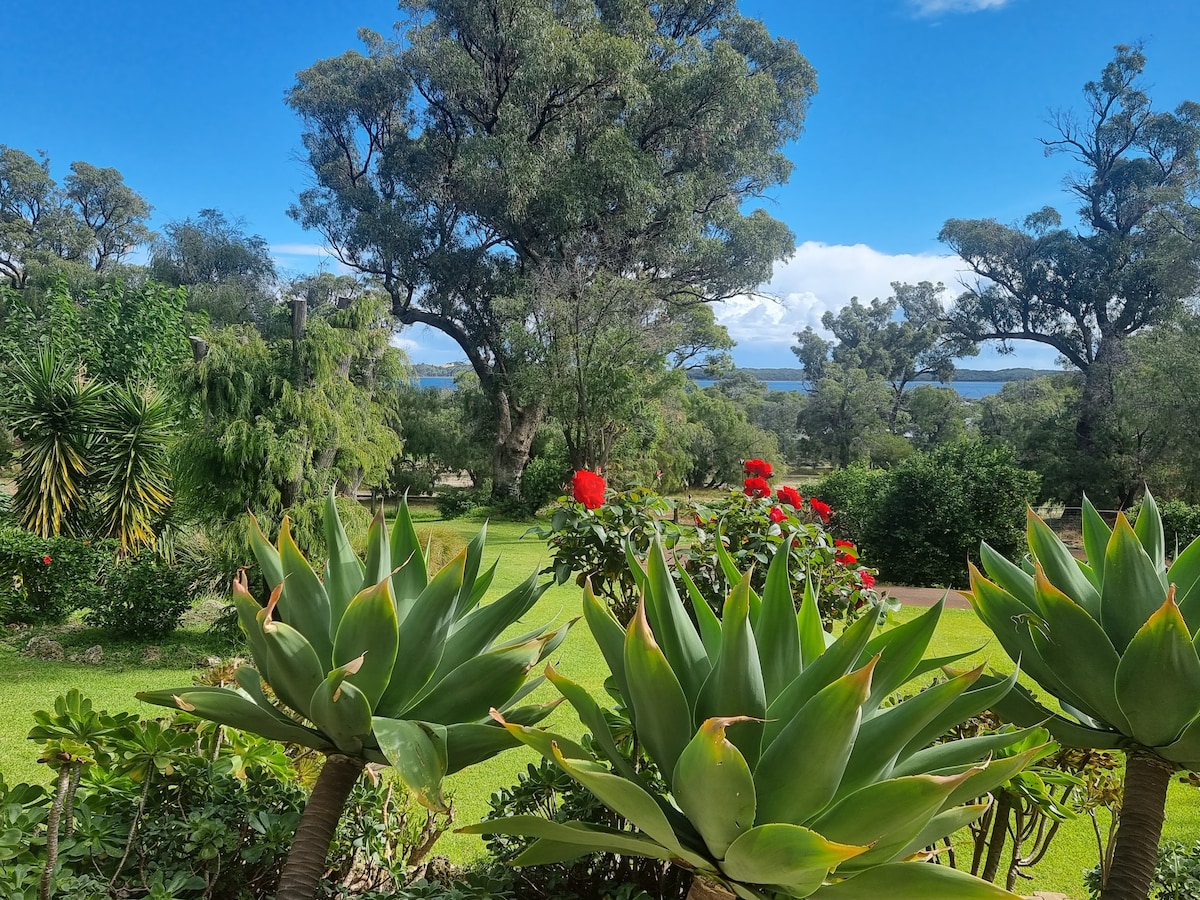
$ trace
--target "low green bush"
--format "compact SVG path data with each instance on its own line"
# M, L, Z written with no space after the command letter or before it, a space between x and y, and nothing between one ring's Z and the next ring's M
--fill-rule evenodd
M101 592L101 584L111 563L114 547L110 542L92 542L64 536L45 538L16 526L0 526L0 614L5 622L37 625L62 623L73 610L92 606Z
M1200 900L1200 839L1190 846L1177 841L1165 841L1158 847L1158 856L1150 894L1151 900ZM1100 866L1096 866L1084 874L1084 885L1091 900L1098 900L1103 886Z
M830 528L837 536L861 544L867 525L878 506L880 497L888 485L888 473L880 469L871 469L861 465L854 465L831 472L811 486L812 494L821 499L833 509Z
M1160 515L1162 520L1167 552L1172 558L1177 555L1177 547L1179 551L1200 536L1200 505L1191 505L1179 500L1168 500L1159 504Z
M94 596L85 617L87 623L126 637L147 638L164 636L177 628L183 615L193 603L189 575L184 569L170 566L156 553L145 551L135 556L117 560L107 572L103 589Z

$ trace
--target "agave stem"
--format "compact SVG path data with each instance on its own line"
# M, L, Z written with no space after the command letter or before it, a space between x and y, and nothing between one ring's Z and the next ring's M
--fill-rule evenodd
M1148 897L1157 859L1157 850L1165 814L1166 794L1175 766L1149 750L1139 749L1127 753L1123 796L1111 867L1101 894L1101 900L1144 900Z
M304 810L279 881L276 900L314 900L320 880L324 872L330 845L350 793L364 766L364 760L335 753L328 756Z

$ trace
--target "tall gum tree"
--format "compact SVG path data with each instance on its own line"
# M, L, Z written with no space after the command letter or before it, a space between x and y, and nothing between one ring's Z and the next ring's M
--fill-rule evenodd
M1195 231L1197 190L1200 185L1200 104L1186 100L1172 112L1155 111L1139 80L1147 61L1140 47L1120 45L1098 79L1084 85L1085 113L1061 112L1051 117L1056 136L1042 141L1047 155L1065 153L1082 167L1067 183L1068 190L1079 202L1080 229L1063 228L1058 212L1048 207L1027 217L1018 228L990 220L948 219L939 235L982 281L960 296L948 316L949 331L971 341L1032 341L1048 345L1085 376L1075 444L1084 459L1102 459L1113 427L1111 416L1116 378L1125 360L1125 341L1140 329L1168 320L1197 289L1200 244ZM1112 484L1113 500L1128 503L1137 484Z
M795 242L785 226L747 203L787 178L791 168L782 148L798 136L816 84L815 72L791 41L772 38L760 22L742 17L731 0L648 2L637 0L561 3L539 0L402 0L400 10L409 17L395 42L361 31L366 51L324 60L299 73L287 100L305 123L304 146L316 180L290 212L300 223L321 233L343 263L383 285L399 323L428 325L453 339L466 354L495 413L494 492L498 497L516 494L535 432L550 406L542 366L551 350L527 327L547 290L560 290L559 304L587 304L605 292L593 289L603 278L634 278L664 311L729 298L768 280L773 263L791 253Z

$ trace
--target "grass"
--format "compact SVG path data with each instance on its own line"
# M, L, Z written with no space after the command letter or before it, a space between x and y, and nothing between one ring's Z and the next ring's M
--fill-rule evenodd
M34 710L51 706L55 697L73 687L81 687L98 708L133 711L152 718L162 712L133 698L136 691L190 684L198 669L188 667L189 661L217 651L220 647L198 633L186 631L162 643L162 664L151 669L140 662L140 646L106 642L95 632L75 628L63 637L69 653L99 642L106 646L106 662L100 667L30 659L19 654L30 632L17 632L0 641L0 675L7 687L0 699L0 771L8 781L47 780L48 772L34 761L34 745L25 740ZM1091 821L1084 817L1065 824L1046 858L1033 871L1034 879L1017 887L1020 894L1042 889L1082 897L1081 873L1095 863L1096 853ZM487 812L490 793L513 782L536 756L521 747L447 779L460 824L476 821ZM514 587L547 561L547 547L534 537L523 538L526 524L496 522L489 524L487 565L497 555L504 557L488 599ZM970 611L946 610L928 652L936 657L967 649L981 648L964 662L972 665L990 659L1000 668L1008 662L985 628ZM580 623L554 655L554 666L598 695L608 670L588 631ZM1171 785L1164 838L1191 839L1200 832L1200 792L1188 785ZM549 588L515 633L548 622L558 623L579 615L579 588L571 584ZM483 843L475 836L447 834L437 849L462 864L483 855ZM571 736L579 734L579 725L564 705L547 724ZM440 524L467 540L478 530L479 522L457 520ZM417 507L413 518L430 523L437 519L434 510ZM897 622L907 621L921 610L905 609L896 616ZM545 685L539 694L549 700L554 692Z

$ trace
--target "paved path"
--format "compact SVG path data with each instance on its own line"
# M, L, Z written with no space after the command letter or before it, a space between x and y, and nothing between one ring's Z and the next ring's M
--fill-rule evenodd
M948 593L942 588L926 588L878 584L876 590L885 590L889 596L898 600L907 606L929 607L933 605L944 596L946 596L946 608L955 609L970 609L969 603L961 594L953 590Z

